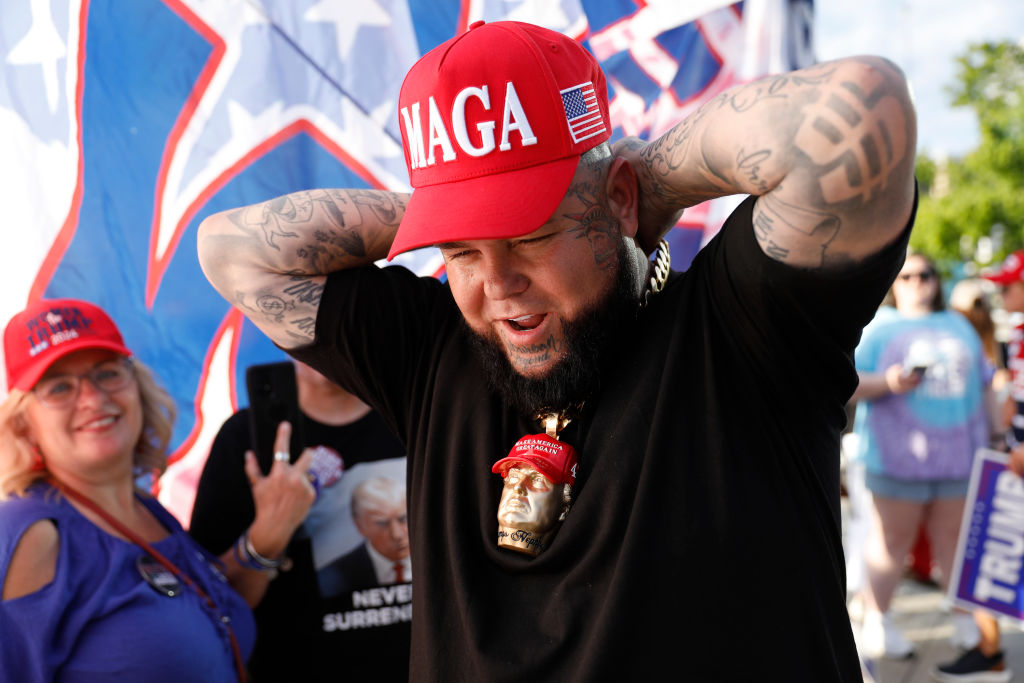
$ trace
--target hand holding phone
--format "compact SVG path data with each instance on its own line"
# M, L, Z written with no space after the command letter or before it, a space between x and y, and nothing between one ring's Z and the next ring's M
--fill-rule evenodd
M909 376L914 376L918 378L922 378L928 369L928 365L916 365L910 368L905 372Z

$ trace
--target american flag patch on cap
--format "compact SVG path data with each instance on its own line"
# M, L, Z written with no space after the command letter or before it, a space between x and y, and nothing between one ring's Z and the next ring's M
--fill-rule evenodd
M576 143L602 133L606 130L592 82L586 82L560 91L571 136Z

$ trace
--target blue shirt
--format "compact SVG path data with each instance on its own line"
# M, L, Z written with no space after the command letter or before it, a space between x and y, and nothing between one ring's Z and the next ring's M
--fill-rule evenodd
M907 480L967 479L975 450L988 445L989 428L983 392L992 378L993 368L984 355L979 337L968 321L957 312L941 311L918 317L903 316L891 307L883 307L865 330L855 355L858 372L883 373L893 364L916 364L915 357L928 359L929 363L921 384L910 392L861 402L857 408L854 432L859 435L857 456L863 459L867 470Z
M138 565L144 551L135 544L110 535L84 517L49 485L35 484L24 498L13 498L0 503L0 585L5 581L12 554L26 529L40 519L50 519L56 524L61 541L53 581L34 593L0 603L0 671L6 679L22 681L137 681L179 683L183 681L235 681L237 676L227 629L191 588L181 584L179 593L171 598L146 581ZM219 561L198 546L155 499L137 496L171 534L152 545L211 596L223 615L227 615L245 659L250 653L256 636L252 612L215 566Z

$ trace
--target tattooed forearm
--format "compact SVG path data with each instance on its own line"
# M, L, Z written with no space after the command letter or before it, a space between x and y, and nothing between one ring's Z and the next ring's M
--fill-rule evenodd
M632 146L626 150L638 177L640 226L638 232L646 251L675 211L712 198L732 194L752 194L760 197L754 214L757 238L764 251L773 258L804 267L830 266L874 253L882 239L890 241L909 219L913 201L913 154L916 141L916 121L906 82L898 68L880 57L847 58L729 89L703 105L690 117L636 153Z
M687 119L667 134L655 141L645 149L642 157L645 162L650 181L657 194L661 196L679 194L670 183L666 183L666 179L681 168L687 159L692 139L692 131L696 124L695 120Z
M363 236L359 233L349 230L316 230L311 236L312 240L304 245L297 246L294 253L306 266L306 272L310 274L329 272L337 261L350 257L363 258L367 252Z
M322 274L353 265L371 262L385 255L405 211L405 196L397 193L363 190L313 190L294 193L229 213L227 218L245 235L262 237L260 243L281 255L269 261L275 269L294 270L308 275Z
M404 214L405 204L401 196L393 193L384 193L359 190L349 190L352 199L362 212L362 207L371 212L376 220L385 225L397 228Z
M727 194L726 188L736 185L732 178L708 159L701 147L700 136L709 119L725 103L725 95L719 95L670 131L649 145L642 154L643 164L637 169L641 185L641 214L656 215L672 210L679 210L693 205L711 197Z
M201 222L197 237L200 263L206 276L224 297L247 314L259 328L281 345L311 341L312 329L327 275L344 269L366 266L386 257L405 212L408 195L379 190L316 189L296 192L261 203L211 215Z
M886 184L891 172L905 161L909 153L907 129L910 117L900 96L902 85L893 75L876 68L871 75L860 82L842 81L828 96L823 107L819 107L803 123L795 135L794 144L817 167L822 198L826 204L836 204L853 199L866 202Z
M839 233L841 222L838 216L787 203L775 195L770 194L762 197L753 215L755 235L766 255L780 261L787 261L797 251L803 264L813 264L817 267L825 266L828 248Z
M316 321L315 317L308 316L289 321L296 331L295 332L289 331L293 338L304 340L312 340L315 336L315 329Z
M267 292L257 295L251 304L246 292L236 292L235 305L254 321L285 327L285 331L294 341L308 343L314 338L316 316L309 315L291 319L287 318L299 309L312 310L319 304L323 286L304 276L292 275L290 284L281 293Z
M302 303L309 304L318 305L323 291L323 285L312 281L307 278L297 276L292 278L294 283L284 288L284 294Z
M766 192L770 189L768 184L761 174L762 164L771 157L771 150L764 149L749 153L741 148L738 152L737 167L747 180L756 190L755 194L762 194Z
M722 98L722 105L728 104L734 112L741 113L746 112L770 99L784 100L792 95L791 88L802 88L815 87L827 83L834 73L835 69L834 65L819 65L804 70L798 74L784 74L773 76L761 81L730 91L727 97Z
M280 296L272 294L265 294L257 297L256 302L256 307L265 320L277 323L283 321L283 317L286 312L294 308L294 303L288 301L284 298Z

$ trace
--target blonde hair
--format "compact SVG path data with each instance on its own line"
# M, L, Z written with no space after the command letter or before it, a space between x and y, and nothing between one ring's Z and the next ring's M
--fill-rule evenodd
M965 279L958 282L953 288L950 294L949 304L951 308L965 316L975 329L981 339L986 357L998 368L1004 367L996 338L996 327L987 295L988 285L981 279Z
M28 439L29 426L25 416L25 401L29 392L12 389L7 398L0 406L0 501L15 495L23 496L32 483L48 475L44 462ZM135 449L133 461L137 476L149 473L158 475L166 468L167 450L172 434L176 411L172 398L157 382L151 370L139 361L131 360L139 392L143 421L140 437Z

